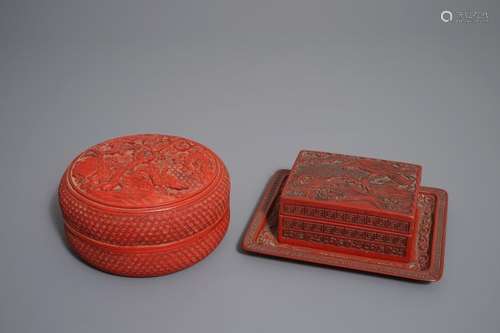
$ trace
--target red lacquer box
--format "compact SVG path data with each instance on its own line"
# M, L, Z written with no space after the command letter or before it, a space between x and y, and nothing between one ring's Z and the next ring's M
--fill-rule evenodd
M444 265L444 247L447 204L447 195L444 190L420 186L422 168L415 164L314 151L301 151L291 170L283 170L276 173L261 199L243 239L242 248L251 252L310 262L355 269L425 281L436 281L441 278Z
M206 257L221 242L229 223L229 201L230 183L228 173L221 159L208 148L191 140L174 136L154 134L142 134L115 138L96 145L86 150L76 157L63 175L59 189L59 200L65 222L65 231L69 245L84 261L101 270L120 275L142 277L168 274L190 266Z
M413 164L313 151L300 151L280 196L279 227L278 238L280 242L303 245L380 258L384 258L408 262L412 252L414 225L417 217L416 202L421 176L421 167Z

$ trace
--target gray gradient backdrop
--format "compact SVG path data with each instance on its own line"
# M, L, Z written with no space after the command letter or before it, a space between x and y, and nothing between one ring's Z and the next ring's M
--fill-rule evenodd
M500 133L500 38L498 1L293 1L270 0L260 1L16 1L0 1L0 332L289 332L500 332L499 202ZM236 246L264 186L275 169L289 167L301 147L415 162L424 165L423 184L448 189L450 200L445 278L438 284L424 285L351 272L248 256L238 252ZM212 147L226 162L232 178L231 227L219 248L204 261L189 269L170 276L148 279L134 279L111 276L93 269L74 258L66 248L60 234L61 217L57 206L56 189L64 168L79 151L106 138L136 132L164 132L190 137ZM440 11L471 9L488 10L488 24L445 24L440 21Z

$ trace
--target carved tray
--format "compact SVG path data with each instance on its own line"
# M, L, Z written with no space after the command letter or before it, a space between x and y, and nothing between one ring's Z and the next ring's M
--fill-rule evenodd
M278 170L269 181L252 217L242 240L242 248L247 252L278 257L324 265L350 269L420 281L433 282L440 280L443 275L447 213L447 195L445 191L439 189L427 187L421 187L417 200L417 207L419 214L416 227L417 234L414 254L408 263L397 262L389 260L369 258L350 254L279 243L277 237L278 198L290 170Z

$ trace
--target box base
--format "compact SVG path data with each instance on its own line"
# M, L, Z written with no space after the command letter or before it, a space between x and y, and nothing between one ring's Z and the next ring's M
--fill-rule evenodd
M277 238L278 200L284 182L289 174L289 170L279 170L272 177L268 183L249 224L242 240L242 248L248 252L336 267L344 268L420 281L433 282L440 280L443 274L446 226L447 218L447 195L445 191L439 189L427 187L421 187L418 199L419 218L416 225L416 234L413 254L408 263L364 257L356 255L324 250L303 246L280 243Z
M90 239L65 223L65 233L68 244L72 251L88 264L102 271L117 275L131 277L150 277L166 275L185 269L202 260L215 250L223 238L229 225L230 215L228 211L222 219L208 228L186 239L174 243L146 246L118 246Z

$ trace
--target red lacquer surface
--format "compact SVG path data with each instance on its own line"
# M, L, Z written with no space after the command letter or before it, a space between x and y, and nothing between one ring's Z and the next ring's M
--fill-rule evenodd
M278 239L283 242L380 258L401 261L409 261L413 250L414 225L417 217L417 201L420 185L421 167L414 164L339 154L304 150L299 153L280 196L280 210Z
M214 249L225 234L229 221L229 176L223 162L209 149L191 140L179 137L155 134L144 134L115 138L96 145L81 153L70 165L62 178L59 190L59 199L65 222L65 229L69 245L83 259L97 268L116 274L130 276L150 276L167 274L187 267L202 259Z
M297 201L340 208L346 210L370 213L383 216L396 217L402 220L413 221L415 217L416 207L416 200L421 178L421 166L407 163L339 154L304 150L299 153L294 164L280 199L286 201Z
M251 253L266 255L329 266L338 267L415 280L431 282L440 280L443 275L447 216L447 194L445 190L427 187L421 187L416 198L417 217L415 221L415 236L412 240L414 249L407 263L388 259L375 258L368 256L363 256L348 252L327 250L311 246L310 242L301 245L297 244L280 242L278 236L279 199L290 170L279 170L270 179L256 208L242 239L242 248Z

